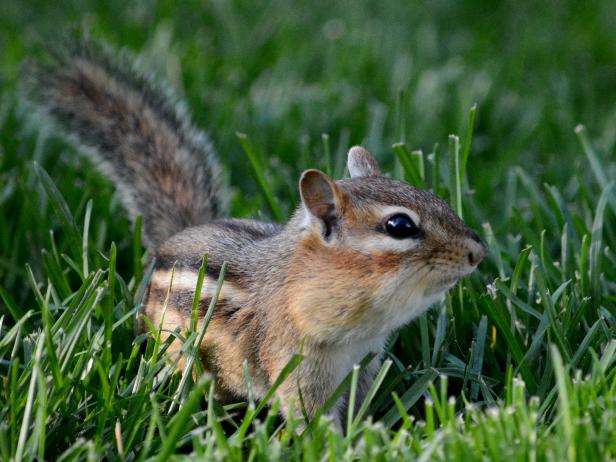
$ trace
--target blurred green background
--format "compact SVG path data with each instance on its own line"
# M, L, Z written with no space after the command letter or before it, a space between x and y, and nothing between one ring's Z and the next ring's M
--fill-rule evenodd
M577 123L585 123L593 133L603 136L601 150L613 154L616 130L616 1L494 1L365 2L213 1L105 1L56 2L50 1L3 1L0 23L0 43L4 91L11 88L19 78L17 63L42 45L52 44L74 27L112 43L145 54L146 67L159 73L188 98L196 122L211 132L223 159L231 164L234 185L252 182L240 173L246 165L234 132L246 132L262 150L293 172L322 158L321 133L328 133L334 147L363 142L384 161L393 159L390 146L401 135L394 129L397 91L407 90L405 136L409 145L429 151L435 142L443 143L449 133L464 131L469 107L476 102L479 106L471 180L488 175L490 181L475 181L480 196L492 202L494 189L503 187L504 171L513 164L521 164L548 181L562 181L575 167L580 151L572 130Z

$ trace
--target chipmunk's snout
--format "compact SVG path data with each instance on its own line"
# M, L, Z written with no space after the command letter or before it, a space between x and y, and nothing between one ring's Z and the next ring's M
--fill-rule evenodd
M485 245L477 235L477 234L472 231L470 231L464 243L466 252L466 260L468 264L473 267L477 266L484 258L486 256L487 250Z

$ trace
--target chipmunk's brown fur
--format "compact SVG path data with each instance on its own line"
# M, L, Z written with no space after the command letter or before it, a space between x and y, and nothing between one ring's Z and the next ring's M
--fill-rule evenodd
M120 191L123 203L133 220L139 215L143 217L144 241L149 248L156 248L172 235L189 226L204 223L225 213L227 200L220 178L220 168L209 139L204 133L192 127L184 106L174 98L170 89L160 85L136 71L133 64L134 58L125 53L115 56L111 50L93 42L75 41L53 54L47 63L27 62L23 69L29 98L50 114L57 128L86 153L91 155L106 175L113 180Z
M355 365L371 352L377 356L360 375L359 402L368 388L379 365L379 356L388 335L436 302L459 278L473 271L485 254L485 245L442 200L428 192L382 176L374 158L361 147L349 150L349 179L334 181L318 170L304 171L299 184L302 202L289 222L283 226L249 220L217 219L225 199L217 181L217 164L204 137L195 133L184 114L171 109L173 105L148 82L127 68L117 67L107 54L81 47L67 54L53 67L38 68L36 86L46 88L38 96L60 126L74 140L93 149L109 177L118 184L131 216L144 215L144 240L157 261L146 297L144 315L167 335L189 328L198 269L206 252L209 258L200 307L201 320L212 297L220 267L228 261L228 270L201 348L204 367L216 376L219 395L241 397L247 393L242 364L246 359L256 395L262 397L294 353L302 352L304 359L297 370L278 390L285 415L297 408L299 386L308 415L313 415ZM414 232L402 238L391 234L391 220L399 215ZM337 406L331 414L340 424ZM175 352L182 347L176 340Z

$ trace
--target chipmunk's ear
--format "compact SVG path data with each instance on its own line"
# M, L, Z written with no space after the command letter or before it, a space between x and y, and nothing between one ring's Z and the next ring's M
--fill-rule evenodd
M307 212L312 216L320 220L325 226L325 237L329 236L337 220L338 213L343 203L345 195L343 191L324 173L318 170L311 169L303 172L299 182L299 186L302 202Z
M359 177L380 176L381 174L377 161L366 149L360 146L354 146L349 151L347 165L351 178Z

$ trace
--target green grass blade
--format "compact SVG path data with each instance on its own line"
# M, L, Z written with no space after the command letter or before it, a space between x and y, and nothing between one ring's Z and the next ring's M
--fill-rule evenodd
M133 252L133 259L134 277L137 282L142 278L143 273L142 256L142 216L138 215L135 220L133 234L132 248Z
M477 105L476 103L472 105L469 111L469 119L464 141L464 145L462 151L462 157L461 166L459 172L459 182L462 184L464 181L468 160L470 153L472 145L472 141L475 124L475 120L477 111Z
M75 255L82 259L82 254L77 253L77 249L82 249L82 244L81 239L76 225L74 219L66 202L57 188L53 181L42 167L35 162L34 165L34 170L48 198L56 215L62 224L68 235L71 244L71 248L76 252ZM80 274L81 270L77 268L77 272Z
M347 439L351 438L353 423L354 412L355 408L359 375L360 369L359 365L354 365L351 374L351 382L348 402L347 411L347 421L346 425L347 431Z
M322 141L325 160L326 169L325 171L328 176L332 177L334 171L334 167L331 152L330 142L330 138L327 133L323 133L321 136Z
M471 372L478 377L481 373L483 367L484 357L484 351L487 334L487 318L484 314L477 329L477 338L475 346L472 351L471 362ZM478 399L479 389L479 381L475 381L471 386L471 398L474 402Z
M565 439L561 442L567 447L567 453L570 461L576 460L575 454L574 437L574 426L573 417L571 411L569 394L568 379L561 355L555 345L550 345L550 354L556 378L559 402L560 416L560 423L562 427Z
M92 208L93 203L91 199L87 202L85 215L84 219L82 243L82 268L83 274L86 278L89 274L89 231Z
M392 364L392 360L388 359L383 362L383 363L377 375L374 379L358 411L353 425L357 426L364 417L370 405L374 399L382 384Z
M280 208L278 203L275 199L272 191L265 177L264 170L260 163L258 156L246 134L237 132L236 135L252 167L258 183L269 207L275 219L280 222L284 221L284 216Z
M190 393L187 399L182 406L169 422L167 437L156 459L158 461L167 461L172 453L175 449L189 420L191 415L201 400L206 387L211 384L211 378L206 376L202 376Z
M591 145L586 128L585 126L580 124L575 127L575 132L580 142L595 177L602 189L606 188L608 181L603 168L603 164L600 160L597 154Z
M461 180L460 149L459 138L455 135L449 135L449 172L450 186L449 184L450 202L452 207L461 218L463 217L462 203Z
M419 188L424 187L423 156L417 152L411 152L404 143L397 143L392 146L393 150L403 169L405 180L412 185Z
M439 374L435 369L429 369L417 380L413 384L400 398L403 408L407 411L414 405L427 390L429 386ZM402 417L397 407L392 407L381 420L386 427L391 427Z
M481 305L490 319L496 326L498 332L504 339L509 351L512 355L516 362L524 380L531 393L535 393L537 386L535 379L528 366L523 361L523 348L515 336L510 330L509 323L503 316L503 310L491 303L484 302Z
M28 391L26 397L26 404L19 434L16 452L14 460L17 462L21 462L25 457L29 458L33 456L33 454L28 457L30 451L26 452L28 449L26 446L27 439L30 434L30 424L32 417L32 413L35 400L35 393L37 382L37 377L39 369L34 367L30 379ZM36 362L40 362L42 355L46 336L44 332L38 338L34 360Z

